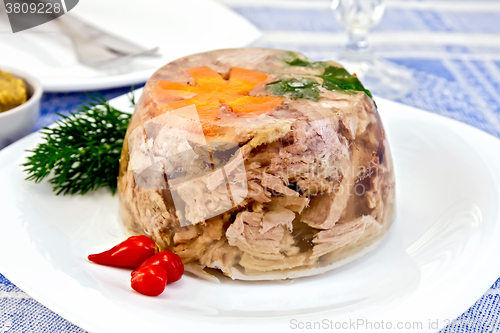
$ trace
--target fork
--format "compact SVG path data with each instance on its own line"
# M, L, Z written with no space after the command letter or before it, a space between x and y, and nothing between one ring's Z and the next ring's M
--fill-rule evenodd
M112 66L112 67L119 66L129 63L133 58L148 56L158 56L158 47L150 49L142 50L135 52L124 53L115 51L100 44L85 36L76 29L62 17L57 18L59 19L54 20L59 26L62 33L71 39L73 46L79 62L87 66L99 69L103 69Z

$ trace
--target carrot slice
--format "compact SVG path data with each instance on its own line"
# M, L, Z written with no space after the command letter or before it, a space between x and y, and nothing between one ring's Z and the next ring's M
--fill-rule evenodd
M200 120L202 121L206 121L211 122L215 121L218 114L219 112L220 106L217 102L217 104L208 104L204 105L196 106Z
M165 111L169 111L174 110L191 105L195 104L192 100L188 99L190 100L185 100L175 101L164 104L161 105L161 106Z
M218 95L220 95L216 92L207 92L198 95L191 99L196 105L216 104L220 104L219 99Z
M230 71L229 76L229 83L230 87L234 89L236 93L243 94L248 94L255 86L260 84L267 80L268 75L262 72L233 67Z
M226 81L216 72L207 66L198 67L187 69L187 71L195 80L199 87L204 88L213 88L214 85L219 86L223 85L227 85L227 81Z
M230 70L229 77L227 81L222 78L223 77L206 65L199 67L187 69L187 71L195 80L197 86L193 86L185 84L160 80L152 90L153 96L157 101L162 102L161 106L162 112L167 112L190 105L195 105L201 122L212 122L216 121L220 108L220 103L226 103L238 114L260 114L271 111L283 102L283 98L271 96L246 96L256 85L264 83L268 77L265 73L235 67ZM207 125L203 127L204 131L211 132L215 127L211 127Z
M175 90L181 90L194 92L198 92L200 89L197 87L192 86L185 84L174 82L163 80L159 80L157 84L155 85L154 89Z
M196 93L188 91L180 90L172 90L156 89L156 87L154 88L152 92L154 96L155 99L159 102L164 102L162 103L182 100L189 99L197 95Z
M233 112L237 113L248 114L252 113L255 114L260 114L268 112L275 108L283 102L283 98L279 97L261 96L257 97L251 96L245 96L240 98L229 103L229 105L233 108Z

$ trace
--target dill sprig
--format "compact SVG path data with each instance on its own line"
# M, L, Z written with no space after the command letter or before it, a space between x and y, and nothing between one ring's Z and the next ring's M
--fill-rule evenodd
M44 141L36 147L23 165L29 176L25 179L39 182L51 175L50 181L56 194L84 194L102 187L109 187L114 195L116 191L120 157L125 135L131 116L110 106L108 102L101 96L91 96L91 101L83 104L79 113L70 112L70 116L59 115L64 119L59 120L54 127L44 127L41 131Z

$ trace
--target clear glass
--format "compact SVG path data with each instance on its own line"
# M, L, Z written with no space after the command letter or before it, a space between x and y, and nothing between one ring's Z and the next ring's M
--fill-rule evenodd
M179 59L158 70L146 84L131 121L122 154L119 182L122 221L131 232L148 234L163 248L178 253L191 270L202 274L204 268L215 268L234 279L257 280L281 279L318 274L345 264L371 251L386 232L394 219L394 174L391 155L380 118L372 99L362 91L333 91L322 88L319 77L327 66L339 67L337 62L310 63L302 54L279 50L250 48L212 51ZM282 78L295 78L293 87L298 87L306 80L317 80L318 96L307 98L288 95L277 96L265 86Z
M377 25L383 17L384 11L384 5L382 0L334 0L332 3L332 8L338 21L344 25L348 36L348 41L343 51L337 56L336 60L344 65L351 73L355 73L362 80L364 85L376 95L391 99L395 99L403 96L409 93L415 84L411 71L406 68L382 59L374 55L367 40L367 36L371 28Z

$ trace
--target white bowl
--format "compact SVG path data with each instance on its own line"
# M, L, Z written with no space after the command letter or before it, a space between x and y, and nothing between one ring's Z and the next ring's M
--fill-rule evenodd
M25 82L27 89L28 99L25 103L10 110L0 113L0 149L1 149L27 135L34 131L40 112L40 102L43 91L41 84L36 78L29 74L20 70L5 66L0 65L0 70L8 72L23 80Z

